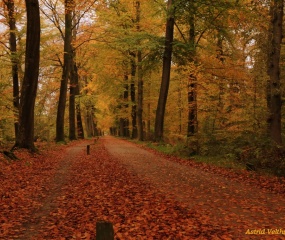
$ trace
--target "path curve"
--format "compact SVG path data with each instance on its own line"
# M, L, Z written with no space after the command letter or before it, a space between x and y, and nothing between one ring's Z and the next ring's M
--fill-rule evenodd
M103 137L103 142L108 152L128 169L155 187L159 191L185 204L192 209L201 209L208 214L208 216L214 224L218 224L220 227L227 226L231 227L232 235L239 239L244 239L246 230L265 230L267 232L274 229L280 229L285 231L285 201L283 197L255 187L252 188L234 180L227 179L219 175L188 166L185 166L154 154L137 146L137 145L124 140L115 138L110 136ZM285 239L285 235L268 236L269 239Z

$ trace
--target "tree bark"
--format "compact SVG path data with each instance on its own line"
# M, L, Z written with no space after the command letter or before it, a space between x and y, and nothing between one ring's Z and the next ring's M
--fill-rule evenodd
M197 112L197 79L196 74L192 69L189 75L188 88L188 122L187 133L187 137L194 136L196 135L198 129ZM190 63L192 63L194 67L195 65L195 57L196 53L195 38L195 30L194 13L190 13L189 24L189 42L193 50L189 53L190 57Z
M149 101L147 104L147 116L146 131L146 138L147 140L151 140L152 136L151 131L151 104ZM151 95L151 83L149 80L148 89L148 99L150 99Z
M123 116L125 117L121 117L119 121L120 122L119 135L124 137L128 137L130 136L129 129L129 122L128 117L127 117ZM125 82L124 87L123 98L124 104L123 102L122 106L124 112L127 108L128 110L129 104L126 102L128 102L129 92L128 75L128 73L125 73L124 76L124 80Z
M75 140L77 139L76 134L76 105L75 101L76 93L77 86L79 91L78 80L78 75L76 63L76 50L71 44L71 60L70 81L70 89L69 94L70 92L69 99L69 139L71 140ZM73 18L72 35L72 39L75 43L77 35L76 23L75 10L73 7Z
M76 140L76 110L75 112L76 106L75 102L76 88L77 84L76 83L76 79L75 66L74 55L75 53L73 51L71 62L72 62L71 67L70 79L69 100L69 139L72 140Z
M76 62L74 62L73 71L74 77L73 75L75 82L75 96L78 96L78 100L75 104L76 111L76 115L77 131L77 137L80 139L84 139L84 132L82 118L81 114L80 101L80 92L79 79L78 70Z
M142 54L141 50L138 50L137 55L137 63L138 87L138 95L137 114L137 122L138 136L138 140L142 141L144 140L143 131L143 82L142 63ZM140 29L140 1L138 0L136 2L136 16L137 30L139 33ZM138 43L139 45L141 44L139 43Z
M197 79L195 75L196 74L191 73L189 77L188 88L188 120L187 137L194 136L197 132Z
M272 0L270 8L270 18L271 16L269 31L269 36L268 40L269 44L268 65L268 73L269 77L267 102L269 114L268 120L268 134L270 139L274 142L281 145L282 144L281 129L281 113L282 103L281 99L280 76L280 58L282 39L282 35L283 13L284 4L283 0Z
M138 134L138 139L139 141L143 141L144 140L143 131L143 83L142 64L142 55L141 51L138 51L138 57L137 55L138 63L138 103L137 114L137 118L138 124L137 122Z
M15 147L24 148L34 151L36 150L34 144L34 113L35 101L37 93L38 79L39 74L40 48L40 17L39 4L38 0L26 0L27 22L26 50L25 61L25 72L21 90L19 114L19 131L16 140Z
M12 66L11 67L13 83L13 95L14 117L14 127L15 137L16 139L18 135L19 123L19 87L18 66L17 46L16 35L16 28L15 11L14 0L8 0L3 2L6 6L8 11L8 21L10 33L9 34L9 42L11 55L10 56Z
M135 83L136 69L136 65L135 60L136 54L134 53L130 53L131 57L132 57L131 62L131 78L130 91L132 106L131 110L132 126L132 136L131 134L132 139L138 138L137 137L137 111L136 96Z
M170 77L171 66L173 37L174 33L174 10L173 6L174 4L174 0L168 0L168 16L166 26L165 42L165 46L163 58L163 67L162 78L159 97L158 102L156 113L155 126L155 141L160 141L163 139L164 121L165 110L167 99L169 87Z
M70 76L71 64L71 54L72 47L71 49L72 37L72 24L73 0L65 0L65 26L64 49L64 60L62 76L60 88L60 92L58 106L56 124L56 140L57 142L64 141L65 139L64 128L65 124L65 114L66 102L67 90L68 80Z

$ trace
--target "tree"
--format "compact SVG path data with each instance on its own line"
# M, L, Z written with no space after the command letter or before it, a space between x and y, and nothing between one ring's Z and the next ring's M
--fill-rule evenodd
M34 140L34 114L35 102L37 91L39 71L40 51L40 17L39 4L38 0L26 0L27 22L26 52L25 59L25 72L21 90L19 113L19 130L14 147L25 148L35 151Z
M78 75L76 59L76 52L75 48L71 45L71 61L70 71L69 98L69 139L71 140L75 140L76 138L76 125L75 118L76 120L76 105L75 101L76 93L80 94L79 93L79 88ZM73 33L72 38L72 42L75 42L76 40L77 31L76 26L76 18L77 17L73 16L73 25L72 30ZM78 120L81 120L81 117L78 116ZM80 114L80 112L77 111L77 115L78 113ZM77 107L77 110L81 110L79 109L81 108L78 109ZM75 15L75 14L76 13L72 14Z
M284 0L272 0L270 6L270 22L268 40L269 44L268 61L268 73L269 77L267 97L267 104L269 113L268 122L268 134L271 140L278 144L282 144L281 129L281 111L282 103L281 99L280 76L280 59L281 47L283 35L282 31L284 8Z
M77 133L77 137L80 139L84 139L84 132L82 120L80 104L80 101L75 101L76 115ZM79 79L78 69L77 64L76 62L73 63L72 76L70 76L74 79L75 89L74 94L75 92L75 98L76 96L80 97Z
M17 47L16 32L16 28L15 9L14 0L8 0L3 2L6 5L8 13L8 21L10 33L9 34L10 55L11 63L12 64L11 68L13 83L13 103L15 114L14 125L15 137L17 137L18 133L19 124L18 122L19 114L18 116L19 108L19 87L18 66Z
M130 95L132 104L131 109L131 115L132 131L131 138L133 138L133 139L137 137L137 111L136 96L135 81L137 69L136 66L136 53L132 52L130 52L131 60L130 59L131 65L131 76L130 91Z
M138 83L138 94L137 115L137 122L138 136L138 140L143 141L144 138L143 133L143 82L142 63L142 51L139 49L137 52L137 61L138 69L137 67ZM140 6L140 1L136 1L136 17L137 31L140 32L140 20L141 16L140 11L141 11ZM139 44L140 46L140 41Z
M163 136L164 118L167 99L170 79L171 63L173 44L174 26L174 0L168 0L167 6L168 10L167 23L166 21L165 43L165 47L163 57L163 68L161 86L156 113L155 126L155 141L159 141L162 140Z
M189 76L188 87L188 122L187 133L187 137L193 136L197 133L198 129L197 124L198 126L197 117L197 77L194 68L190 72ZM191 52L190 50L189 57L190 63L192 66L192 68L196 67L195 66L196 44L195 40L196 35L195 30L195 7L193 3L191 4L192 8L189 14L189 41Z
M66 104L67 90L68 80L70 76L72 60L72 45L71 47L72 39L72 14L74 6L74 4L73 0L65 0L65 23L64 46L64 59L60 89L60 93L59 97L57 114L56 125L56 140L57 142L64 141L65 139L64 133L65 117L64 119L65 113Z

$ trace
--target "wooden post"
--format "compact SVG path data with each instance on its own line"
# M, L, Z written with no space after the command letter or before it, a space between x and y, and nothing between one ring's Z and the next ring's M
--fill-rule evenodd
M112 223L103 221L98 221L96 224L96 240L114 240L114 232Z
M87 145L87 155L90 155L90 145Z

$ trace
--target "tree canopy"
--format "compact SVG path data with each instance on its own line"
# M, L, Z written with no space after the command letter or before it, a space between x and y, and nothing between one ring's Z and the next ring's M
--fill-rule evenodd
M91 137L103 133L135 138L142 140L157 140L176 145L182 144L187 150L187 155L232 154L241 159L259 157L259 152L266 146L272 146L266 150L268 155L276 153L276 146L282 146L284 114L282 107L284 88L282 84L284 76L282 69L283 65L284 51L282 42L283 8L283 1L270 0L264 1L233 1L227 0L217 1L177 0L173 1L119 0L86 0L82 1L64 0L41 0L39 3L41 23L40 59L37 94L35 90L30 96L35 98L35 106L32 110L35 116L34 135L35 139L64 141L68 138L72 140L86 136ZM25 95L15 87L23 89L28 86L28 67L37 68L35 64L27 67L28 49L26 42L29 37L28 9L20 0L4 0L0 6L0 94L0 142L10 141L15 138L23 117L21 107ZM165 89L166 97L159 94L163 88L161 80L167 75L165 70L169 71L169 85ZM171 19L173 28L173 39L166 34ZM169 62L165 65L167 53ZM31 40L34 47L36 40Z

